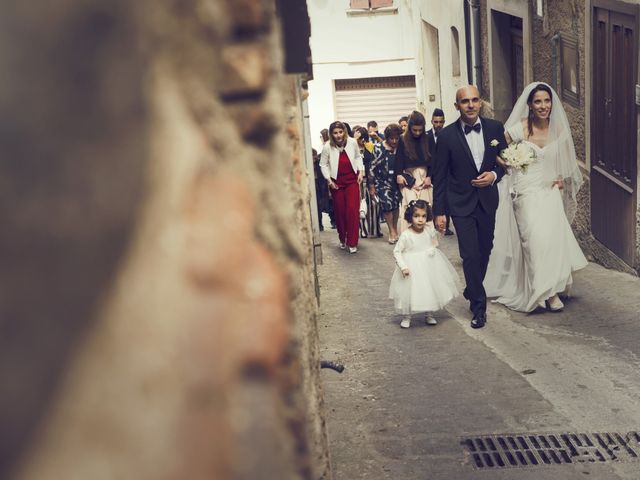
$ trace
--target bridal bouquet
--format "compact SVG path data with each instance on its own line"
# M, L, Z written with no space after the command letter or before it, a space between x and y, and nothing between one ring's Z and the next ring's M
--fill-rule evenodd
M530 147L520 142L513 142L505 149L501 151L500 156L508 166L526 173L527 167L536 160L536 154Z

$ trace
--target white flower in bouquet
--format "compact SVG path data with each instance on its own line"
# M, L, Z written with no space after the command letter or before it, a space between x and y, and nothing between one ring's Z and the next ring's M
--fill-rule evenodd
M520 142L513 142L505 149L500 154L500 156L508 166L517 170L520 170L524 173L526 173L527 167L536 160L536 154L530 147Z

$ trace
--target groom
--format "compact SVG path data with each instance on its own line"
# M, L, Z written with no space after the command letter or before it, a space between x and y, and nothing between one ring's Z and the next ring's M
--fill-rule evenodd
M455 225L466 283L464 297L469 300L472 313L471 328L482 328L486 322L486 309L487 299L483 284L493 243L496 210L498 205L498 194L497 183L505 173L496 160L499 152L507 147L503 126L499 121L479 117L481 101L478 89L474 86L466 86L457 90L455 106L460 114L459 119L442 130L439 135L433 179L434 187L434 206L435 224L439 231L444 232L446 223L445 214L448 200L448 210Z

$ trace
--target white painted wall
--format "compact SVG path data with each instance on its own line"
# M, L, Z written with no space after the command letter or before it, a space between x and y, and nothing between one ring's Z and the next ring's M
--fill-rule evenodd
M466 48L463 2L448 0L415 0L414 4L419 4L414 20L414 30L416 38L420 38L416 56L417 74L416 78L419 107L429 119L434 108L440 108L444 110L447 124L459 116L454 106L456 89L468 83ZM453 63L452 58L452 52L453 48L451 27L455 27L458 33L459 49L460 75L454 76L452 72ZM430 49L432 43L430 39L435 29L438 33L438 53ZM435 101L429 101L429 95L436 95ZM435 57L439 58L438 66L433 64ZM433 71L439 69L439 83L438 76ZM425 22L431 28L425 28Z
M334 90L333 81L337 79L360 78L416 74L415 53L417 49L417 40L414 34L414 10L415 0L394 0L397 13L380 13L361 15L348 15L350 0L307 0L308 11L311 22L311 44L314 79L309 82L309 107L312 141L314 148L319 149L321 144L319 132L335 120Z
M468 83L463 2L458 0L393 0L398 13L386 14L348 15L350 0L306 0L311 21L311 45L314 69L314 79L309 84L309 104L311 131L313 145L317 150L321 145L319 132L335 120L334 91L333 80L338 79L404 75L416 75L417 109L423 112L429 120L434 107L443 108L448 122L458 117L454 105L456 89ZM452 76L452 39L451 26L458 30L460 75ZM438 46L436 52L432 40L436 29L438 33ZM436 95L435 101L428 100L431 94ZM425 28L425 22L431 27ZM433 63L438 59L437 66Z

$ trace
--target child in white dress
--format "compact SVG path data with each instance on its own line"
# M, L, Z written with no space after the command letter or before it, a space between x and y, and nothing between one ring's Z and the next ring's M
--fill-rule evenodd
M438 248L437 233L432 222L433 216L430 204L423 200L409 202L404 217L411 226L402 233L394 249L394 255L397 265L391 280L389 291L389 297L394 300L396 312L406 315L401 323L401 328L409 328L412 313L426 312L425 320L428 325L434 325L438 323L431 313L442 308L458 295L459 278L453 267L446 257Z

